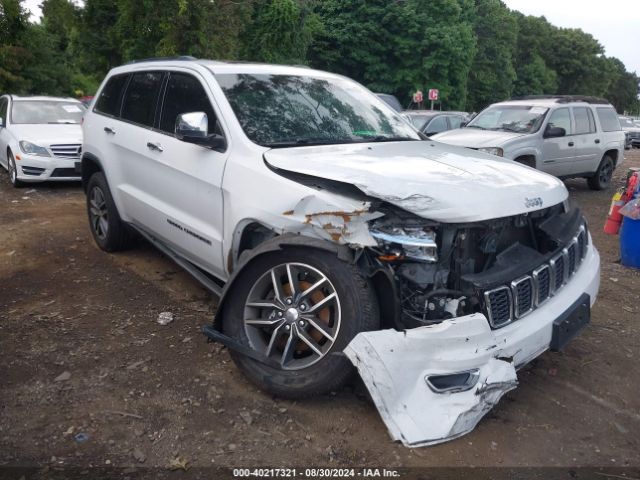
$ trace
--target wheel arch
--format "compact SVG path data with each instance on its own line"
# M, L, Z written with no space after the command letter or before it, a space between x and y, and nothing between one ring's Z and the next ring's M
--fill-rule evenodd
M616 167L619 159L619 153L618 149L609 149L604 152L601 162L606 156L608 156L612 159L614 164L614 168Z
M243 270L250 264L259 257L274 251L283 250L289 247L301 247L325 251L333 253L341 260L347 262L354 262L354 250L347 246L320 239L293 234L283 234L271 238L250 249L246 249L239 253L237 260L237 264L233 270L221 293L216 313L214 317L214 327L222 332L222 319L226 302L228 295ZM250 222L245 224L243 230L234 234L234 238L239 232L241 241L242 235L246 230L246 227L259 225L263 228L268 228L258 222ZM229 255L232 255L234 250L232 249Z
M93 174L97 172L104 172L101 162L96 156L90 153L84 153L81 160L81 175L82 185L85 192L86 193L88 181Z

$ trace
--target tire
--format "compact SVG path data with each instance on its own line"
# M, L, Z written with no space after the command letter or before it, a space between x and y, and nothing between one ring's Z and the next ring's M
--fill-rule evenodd
M15 159L12 152L8 149L7 156L7 169L10 181L12 185L16 188L20 188L24 186L24 183L17 178L17 168L15 163Z
M614 169L614 164L613 160L609 155L605 155L602 160L598 168L593 176L587 179L588 185L591 189L597 191L606 189L610 185Z
M276 396L297 399L320 395L339 389L352 378L355 369L345 355L338 355L359 332L378 329L381 323L377 299L369 282L356 267L340 260L334 254L320 250L295 247L259 256L243 269L230 291L222 316L224 332L242 343L266 354L271 346L270 357L285 367L276 369L231 350L231 355L238 368L258 387ZM276 306L274 281L278 282L281 301L279 308L272 308ZM296 285L296 295L291 299L290 284ZM251 306L250 301L263 300L260 307ZM263 299L271 299L274 303L265 308ZM324 276L325 282L310 292L310 285L317 286ZM303 299L302 292L309 292Z
M87 186L87 210L90 229L93 237L97 245L103 250L109 252L115 252L127 249L131 243L131 234L128 228L121 220L109 189L104 173L98 172L92 175L89 180Z

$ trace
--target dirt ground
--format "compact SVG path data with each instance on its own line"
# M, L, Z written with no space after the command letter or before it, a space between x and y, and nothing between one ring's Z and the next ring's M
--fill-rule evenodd
M14 190L1 169L0 190L0 467L76 468L91 479L91 467L106 467L131 473L133 467L145 467L157 473L186 464L195 471L200 467L384 466L389 467L475 466L480 467L629 467L640 468L640 325L640 272L619 265L618 240L601 232L613 190L593 193L582 180L567 181L572 200L584 209L603 262L600 296L592 312L592 324L562 353L546 353L519 373L520 387L506 395L469 436L437 446L410 450L392 442L375 408L359 385L302 403L274 399L251 386L233 365L225 348L206 342L199 328L211 320L217 301L179 268L144 242L129 252L109 255L94 245L87 226L83 192L78 184L38 185ZM640 150L633 150L616 174L616 186L629 165L640 167ZM171 311L176 319L165 327L155 321L162 311Z

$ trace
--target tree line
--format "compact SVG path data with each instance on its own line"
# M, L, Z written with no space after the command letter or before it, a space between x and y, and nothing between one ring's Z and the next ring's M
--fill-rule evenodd
M605 96L620 112L639 113L639 76L627 71L620 59L605 56L603 47L593 36L579 29L557 28L542 17L527 16L507 8L500 0L85 0L81 5L68 0L42 0L42 20L31 23L22 0L0 0L0 92L63 95L93 95L108 69L131 60L157 56L190 55L201 58L254 61L305 65L343 74L361 82L374 91L394 94L407 106L414 91L439 88L442 109L478 111L488 104L516 96L538 94L571 94Z

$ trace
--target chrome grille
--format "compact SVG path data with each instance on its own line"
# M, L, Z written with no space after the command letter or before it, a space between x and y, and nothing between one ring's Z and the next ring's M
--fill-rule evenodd
M588 235L586 226L582 225L576 234L565 248L549 260L547 264L542 265L533 271L531 275L526 275L511 282L509 286L504 285L484 292L485 311L490 325L494 328L500 328L526 315L545 302L567 283L577 270L586 255L588 246Z
M55 157L70 158L79 159L81 152L82 148L81 144L58 144L54 145L51 145L50 148Z
M489 322L494 328L498 328L511 322L513 317L512 304L512 292L508 287L504 286L486 292L484 294L487 307L488 318Z
M514 302L514 312L516 318L520 318L530 312L533 308L533 295L534 291L533 280L531 276L526 276L512 282L511 286Z

